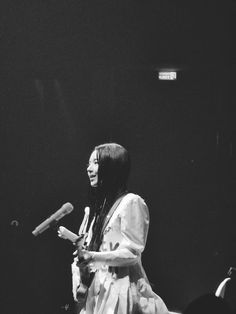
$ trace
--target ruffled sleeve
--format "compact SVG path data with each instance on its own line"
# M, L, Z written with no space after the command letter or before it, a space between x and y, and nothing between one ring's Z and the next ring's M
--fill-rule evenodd
M127 208L122 211L120 215L121 217L121 232L125 240L121 243L120 247L124 246L128 246L129 249L137 254L139 254L144 250L146 242L148 232L149 222L149 214L147 206L142 198L136 195L127 203Z
M126 200L119 205L122 206L117 208L118 214L115 220L110 227L111 228L110 237L107 233L106 240L113 249L100 252L93 252L94 260L95 263L101 263L110 266L128 266L134 264L138 261L145 246L148 232L149 222L149 214L147 205L140 196L133 194L128 194Z

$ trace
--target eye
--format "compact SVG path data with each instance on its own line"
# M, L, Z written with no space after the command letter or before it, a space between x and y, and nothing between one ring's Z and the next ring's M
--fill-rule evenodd
M87 168L91 165L98 165L99 163L97 159L95 160L89 161L86 166L87 166Z

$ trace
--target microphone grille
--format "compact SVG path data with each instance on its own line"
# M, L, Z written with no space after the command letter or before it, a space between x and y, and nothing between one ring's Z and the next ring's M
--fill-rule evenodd
M64 212L68 214L72 212L74 208L72 204L68 202L66 203L62 206L63 212Z

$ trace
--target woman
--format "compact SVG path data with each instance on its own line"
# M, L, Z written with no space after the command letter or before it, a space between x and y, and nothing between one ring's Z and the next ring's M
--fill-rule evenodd
M81 281L81 275L86 268L92 275L92 281L87 291L85 304L81 310L80 314L127 314L132 313L167 314L168 310L161 298L153 292L147 278L141 263L141 254L144 249L147 237L149 224L149 214L147 206L141 197L132 193L128 193L126 185L130 170L130 159L127 150L123 147L115 143L108 143L97 146L91 154L87 170L90 183L90 210L95 212L91 221L89 230L85 230L89 219L87 210L82 224L83 232L87 234L86 242L84 248L78 250L78 254L72 266L75 299L77 299L79 290L84 287Z

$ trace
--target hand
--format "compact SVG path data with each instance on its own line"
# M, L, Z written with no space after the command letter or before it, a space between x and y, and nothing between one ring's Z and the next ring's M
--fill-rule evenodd
M79 241L75 243L74 244L75 247L76 245L76 249L73 253L73 255L78 257L80 259L84 259L84 253L83 253L86 249L86 247L83 242L83 238L82 241Z
M88 266L88 264L92 262L94 258L94 253L86 250L84 249L80 251L78 255L79 257L78 263L77 263L79 267L84 267Z

